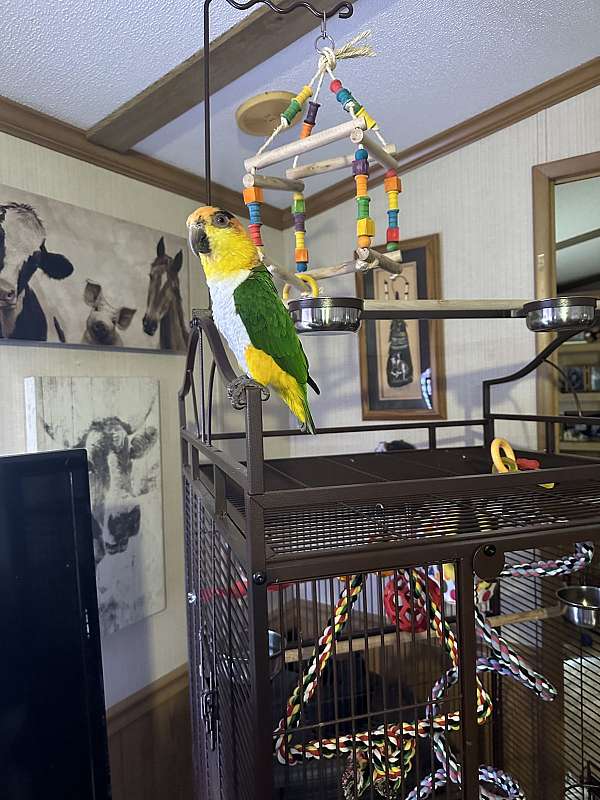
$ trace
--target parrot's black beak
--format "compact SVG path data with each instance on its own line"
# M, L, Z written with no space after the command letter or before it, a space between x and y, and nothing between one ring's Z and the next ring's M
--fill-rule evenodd
M210 243L204 227L201 223L196 222L190 225L188 229L188 239L189 245L194 254L198 256L202 254L206 255L210 253Z

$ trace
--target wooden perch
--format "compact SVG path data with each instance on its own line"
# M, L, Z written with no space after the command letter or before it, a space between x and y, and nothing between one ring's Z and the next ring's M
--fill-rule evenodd
M271 190L298 192L304 192L305 186L304 182L299 180L292 180L275 176L271 176L248 173L244 175L243 184L245 188L249 188L256 187Z
M362 261L373 267L377 266L382 268L393 274L398 274L402 272L402 255L400 250L390 252L385 254L377 251L371 248L359 248L356 252L357 257Z
M350 136L354 130L366 128L366 122L362 116L341 124L324 130L304 139L300 139L274 149L266 151L260 155L245 160L244 165L247 172L276 164L302 154Z
M351 166L354 160L354 154L336 157L315 162L286 170L286 178L293 180L323 174ZM394 154L397 150L396 145L390 144L384 148L388 154ZM373 160L378 160L375 156Z
M387 319L397 318L400 314L404 319L427 318L433 319L472 318L508 318L518 316L524 304L529 301L520 299L510 300L498 300L494 299L486 300L422 300L392 300L388 301L364 300L363 319Z
M381 647L394 646L399 642L408 644L414 640L426 641L428 637L426 631L415 633L403 631L395 632L372 634L366 637L358 635L350 641L346 640L338 641L333 646L337 655L376 649ZM560 616L561 612L560 606L552 606L534 609L527 611L489 617L488 621L492 627L498 627L521 623L548 619ZM301 649L290 649L285 651L285 663L291 663L308 660L312 657L314 648L309 646ZM432 632L429 637L433 643L438 641Z

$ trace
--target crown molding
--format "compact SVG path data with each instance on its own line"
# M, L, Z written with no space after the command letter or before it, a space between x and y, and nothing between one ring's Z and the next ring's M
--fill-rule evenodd
M206 202L206 182L202 177L136 152L118 153L89 141L83 130L6 98L0 97L0 131L13 136L142 182L174 193L201 203ZM213 183L213 203L227 209L239 216L247 217L248 213L240 192ZM282 210L265 203L262 207L262 217L265 225L278 229L283 229Z

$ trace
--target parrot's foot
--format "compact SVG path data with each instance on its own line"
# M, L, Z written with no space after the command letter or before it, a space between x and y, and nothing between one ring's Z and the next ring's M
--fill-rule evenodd
M270 393L266 387L247 376L248 375L244 375L237 378L227 386L227 394L231 402L234 409L240 410L246 407L246 387L252 387L260 389L261 393L261 399L264 401L269 399Z

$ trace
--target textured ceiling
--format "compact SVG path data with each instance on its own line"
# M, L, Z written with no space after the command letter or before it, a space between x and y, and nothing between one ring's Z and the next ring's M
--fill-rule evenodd
M386 139L403 149L600 54L600 3L596 0L579 0L565 4L560 0L483 0L476 5L470 0L400 0L359 0L352 19L331 21L329 29L339 44L363 29L371 29L378 58L339 63L338 75L380 123ZM234 188L239 186L243 170L242 159L255 151L261 141L240 133L235 124L234 109L249 96L270 89L298 89L315 71L314 35L307 36L218 93L213 101L214 180ZM193 109L138 145L141 151L195 172L202 172L203 153L201 108ZM348 118L328 90L317 123L326 127ZM310 193L339 180L344 174L336 172L310 180ZM285 205L288 199L280 193L269 193L268 202ZM344 147L340 145L311 156L313 160ZM298 136L295 128L287 136Z
M330 30L339 45L361 30L371 29L378 59L340 63L338 75L378 120L388 141L405 148L600 54L600 1L592 0L483 0L476 4L468 0L358 0L352 19L331 21ZM0 50L0 93L77 125L89 127L198 49L201 42L201 0L182 0L178 3L152 0L28 0L7 0L2 15L3 46ZM297 90L314 73L314 37L311 33L218 93L213 99L214 180L233 188L240 187L244 158L254 153L261 140L241 134L235 123L234 110L248 97L271 88ZM193 172L203 173L202 109L198 106L139 144L138 150ZM242 17L222 0L212 0L211 29L216 36ZM318 126L327 126L347 118L328 90L319 117ZM343 172L310 180L310 193L342 178ZM287 204L285 195L270 193L267 199L274 204ZM297 127L288 133L288 138L297 136ZM329 151L347 150L340 144Z
M180 63L202 47L202 0L29 0L4 0L0 17L2 46L0 50L0 94L81 127L88 128ZM234 10L223 0L213 0L211 7L211 31L213 38L227 30L247 13Z

